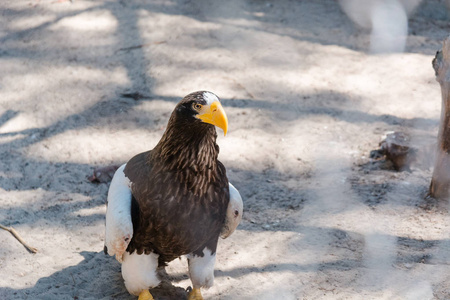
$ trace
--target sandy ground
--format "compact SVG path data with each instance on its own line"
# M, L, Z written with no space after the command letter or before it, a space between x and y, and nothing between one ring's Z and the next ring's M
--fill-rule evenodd
M119 263L103 254L105 206L108 183L92 184L86 178L96 167L123 163L135 154L153 147L161 137L174 104L183 96L195 90L211 90L221 97L229 119L229 135L219 138L220 158L227 168L229 179L241 191L245 206L244 218L235 235L219 243L215 286L204 292L205 299L450 299L450 221L447 203L424 199L431 178L431 168L395 172L387 162L370 160L369 155L386 132L398 130L412 134L414 143L427 143L436 139L440 113L440 89L430 63L450 29L449 16L444 1L428 0L411 13L404 53L370 54L370 30L351 21L336 1L270 1L248 0L214 1L175 0L171 1L93 1L13 0L0 2L0 223L12 226L39 252L32 255L6 231L0 231L0 299L134 299L123 287ZM156 299L184 299L184 291L190 284L184 259L168 266L169 280L154 292ZM136 99L122 95L138 92Z

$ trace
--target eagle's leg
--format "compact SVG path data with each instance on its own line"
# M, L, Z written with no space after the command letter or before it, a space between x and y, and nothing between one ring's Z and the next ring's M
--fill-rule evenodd
M154 299L150 292L148 291L150 290L143 290L139 295L139 296L138 300L154 300Z
M187 300L203 300L203 298L201 294L200 288L193 288L189 294Z
M146 254L141 254L125 252L122 265L122 275L124 279L125 286L129 293L134 295L139 296L138 300L153 300L153 297L148 290L159 285L160 281L157 276L156 270L158 266L158 255L154 253Z
M188 300L203 300L201 293L200 288L208 288L212 286L214 282L214 276L215 252L213 255L211 250L205 247L203 250L203 257L192 253L188 255L188 261L189 275L193 285L193 289L188 296Z

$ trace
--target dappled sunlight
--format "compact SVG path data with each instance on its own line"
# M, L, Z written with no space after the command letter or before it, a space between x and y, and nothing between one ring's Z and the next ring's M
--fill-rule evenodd
M106 10L98 10L98 11L82 13L72 17L68 17L61 20L55 24L50 27L51 30L75 30L83 32L96 33L100 33L104 34L113 33L117 29L118 23L116 18L112 14L112 13Z
M28 158L44 162L68 162L86 164L90 164L94 155L98 164L124 163L137 153L149 150L154 147L162 135L162 131L151 132L145 129L141 129L117 131L111 131L107 129L97 128L71 130L47 139L39 143L33 144L25 149ZM116 140L127 140L127 143L115 143ZM75 149L83 149L83 151L78 151Z
M251 128L242 128L235 132L231 131L226 137L219 140L221 151L219 159L224 162L227 167L239 170L243 169L247 172L255 172L262 173L271 170L275 172L288 174L291 176L297 176L305 172L305 165L301 160L308 154L307 145L301 145L290 139L278 131L269 132L263 131L253 124L250 124ZM269 134L273 137L270 141L262 140L258 137ZM294 148L296 153L291 152ZM301 146L296 149L296 145ZM265 148L265 152L260 150Z
M246 18L218 18L219 22L225 25L231 25L229 26L239 27L243 30L251 30L258 29L261 25L261 23L257 20ZM265 16L263 12L255 12L251 13L247 12L247 14L258 18Z
M16 241L12 235L1 235L1 241L2 247L0 253L11 259L1 260L0 266L12 270L9 277L1 284L2 287L25 288L35 284L39 278L50 275L59 269L78 263L82 260L76 252L80 250L76 241L81 236L89 237L96 236L91 243L101 250L102 244L100 236L102 236L105 209L104 201L92 200L91 196L86 196L79 193L71 193L63 188L63 181L56 190L48 190L31 186L26 190L8 190L0 189L0 196L3 205L0 209L1 216L0 223L12 225L29 244L38 249L37 253L30 257L26 249ZM21 178L29 184L39 185L46 178ZM72 250L62 260L55 260L55 253L64 252L68 247ZM89 207L96 212L86 213L88 209L84 207ZM55 174L60 181L66 180L61 176ZM26 278L26 282L18 280L16 278ZM60 226L58 222L64 222L65 226ZM25 264L20 258L25 258Z
M54 20L54 17L50 15L33 15L15 19L14 21L9 24L9 28L13 30L26 30L30 28L31 27L38 27L43 25Z
M415 168L397 173L385 161L369 158L370 152L379 146L380 137L389 131L406 131L415 140L425 143L435 139L440 111L440 91L430 64L434 51L439 47L448 21L435 20L435 13L411 12L404 53L372 54L370 28L341 11L338 1L279 1L269 2L239 0L223 1L56 1L6 2L0 5L4 10L0 24L0 147L2 156L0 172L0 223L14 227L39 253L32 255L7 232L0 232L0 269L11 275L0 280L0 298L17 299L54 297L80 299L134 299L125 291L118 261L103 254L105 207L109 183L92 183L87 179L97 167L123 164L138 153L152 149L161 138L173 109L182 97L193 91L210 90L220 97L229 121L227 137L218 129L219 160L226 166L228 179L241 193L244 203L243 219L235 233L219 243L215 273L215 285L204 294L206 299L273 299L322 298L413 299L417 294L423 299L448 295L449 215L424 198L432 171ZM182 293L191 283L188 277L187 262L184 258L172 262L167 269L171 282ZM442 11L443 1L429 0L437 11Z
M103 217L106 213L106 206L101 205L103 206L98 206L94 208L86 208L78 210L73 212L73 216L81 218L82 217L102 216L100 221L98 222L103 222Z
M171 41L154 48L153 52L166 56L166 62L162 61L160 65L155 65L152 69L162 81L154 91L164 96L169 93L184 94L196 87L213 90L223 98L254 98L253 101L264 100L272 102L284 100L298 94L317 94L323 91L341 93L353 98L361 99L360 108L376 115L389 114L409 118L419 117L437 118L440 105L433 102L422 100L426 98L438 97L440 91L434 88L431 96L423 86L424 84L438 87L428 66L432 56L416 54L395 54L373 57L361 54L343 47L322 45L292 40L287 41L276 35L263 36L258 40L260 33L250 32L246 35L226 27L220 31L230 31L229 35L236 34L248 41L245 49L234 48L232 44L225 47L205 48L187 43L180 46L173 45ZM279 44L289 44L293 46L280 52L278 48L265 44L269 40L279 40ZM315 52L299 57L298 50L308 48L315 48ZM230 36L214 34L222 46ZM410 105L404 107L395 99L410 98ZM203 66L200 70L192 70L193 66ZM238 67L230 68L233 62L238 62ZM233 49L233 55L228 51L229 46ZM223 76L223 70L227 70L227 76ZM297 61L293 69L292 61ZM207 79L199 80L206 75ZM409 87L413 83L415 88ZM345 71L345 76L341 75Z
M6 219L10 221L21 215L14 210L22 210L27 212L28 217L26 217L28 225L32 224L38 219L45 214L43 214L42 210L52 210L56 213L60 212L64 214L70 213L71 212L63 208L72 206L81 207L88 204L93 201L91 197L83 195L80 193L69 193L62 190L47 190L39 187L31 187L28 189L7 191L3 189L0 190L3 198L7 194L17 200L12 202L8 200L10 207L7 209L9 213L7 214ZM37 178L26 178L31 182ZM48 218L46 221L50 221Z
M89 109L92 105L92 101L98 101L99 98L106 96L96 91L101 87L109 87L113 90L107 93L111 95L115 87L123 85L128 85L129 81L123 68L119 67L112 70L95 69L87 66L67 66L65 67L43 67L36 72L30 72L27 74L12 74L1 81L4 87L0 92L0 96L8 100L4 103L14 103L15 109L19 111L18 115L7 123L0 129L2 133L10 133L19 132L28 129L50 126L71 116ZM81 96L80 89L90 91L82 96ZM27 82L27 88L23 89L23 82Z
M27 253L23 246L16 242L12 236L3 239L2 248L0 253L7 253L11 259L2 261L0 265L3 268L12 270L2 283L1 288L25 289L35 285L40 279L53 274L59 270L81 262L84 258L78 253L81 249L75 245L78 233L72 233L65 228L48 227L48 222L39 219L32 227L26 225L15 228L20 232L27 232L21 235L32 245L36 247L38 251L35 255L31 256ZM59 260L55 259L58 253L65 251L68 244L73 246L71 253L65 254L64 258ZM19 261L24 255L26 263ZM22 281L17 278L26 278L27 282ZM93 227L85 227L92 231ZM85 237L90 237L86 233ZM96 246L100 248L101 244Z
M65 131L35 142L23 150L27 157L34 160L44 162L67 162L85 164L91 163L92 157L96 157L97 164L124 163L137 153L152 149L162 136L175 103L166 101L155 100L138 103L135 109L140 119L130 118L123 112L119 111L119 115L115 117L114 121L107 115L98 115L91 125ZM102 113L102 108L112 108L107 102L97 110ZM83 149L83 151L76 151L76 149ZM125 140L128 142L116 142Z
M148 39L150 38L156 41L162 38L166 40L179 43L188 39L189 35L194 35L200 37L204 34L208 34L212 30L218 30L223 27L219 22L211 20L212 21L201 21L191 17L182 15L171 15L166 13L153 11L144 9L137 10L138 19L136 24L140 27L142 38ZM161 36L161 33L167 31L169 27L172 28L167 36ZM198 44L202 41L191 40L191 44ZM181 22L185 26L178 26ZM189 45L185 45L186 48Z
M6 134L1 140L6 143L11 142L15 139L22 138L26 135L19 132L32 128L36 126L36 124L33 120L33 113L19 113L19 114L10 119L0 126L0 134Z
M219 266L216 271L216 284L211 289L214 294L227 294L230 298L249 299L255 296L254 292L241 287L235 281L246 281L257 282L261 289L271 291L267 293L283 293L284 288L289 291L289 282L295 281L300 287L305 283L298 280L300 273L304 275L313 274L319 267L321 257L320 256L321 249L315 245L297 248L292 252L291 244L302 239L301 234L296 232L271 231L255 232L250 235L245 234L245 231L239 230L232 237L232 242L227 240L219 244L218 256L217 260ZM242 251L232 254L226 253L233 250L235 244L245 244L247 251ZM288 292L287 295L294 296L292 292Z

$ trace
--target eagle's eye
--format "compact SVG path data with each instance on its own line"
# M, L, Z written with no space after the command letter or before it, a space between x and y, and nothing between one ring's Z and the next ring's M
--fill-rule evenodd
M194 103L193 106L194 109L198 111L200 111L202 107L202 105L197 103Z

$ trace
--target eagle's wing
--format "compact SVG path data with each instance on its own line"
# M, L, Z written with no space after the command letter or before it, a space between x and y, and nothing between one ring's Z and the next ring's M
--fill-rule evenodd
M242 218L243 210L243 204L242 199L238 190L230 183L229 184L230 200L228 205L225 223L223 228L221 232L221 237L224 239L231 235L235 230L239 224Z
M133 226L131 216L131 208L132 194L130 188L130 180L125 176L124 171L126 164L124 164L115 173L108 192L107 204L106 223L105 246L105 250L111 256L116 255L116 259L121 263L124 254L133 235Z

